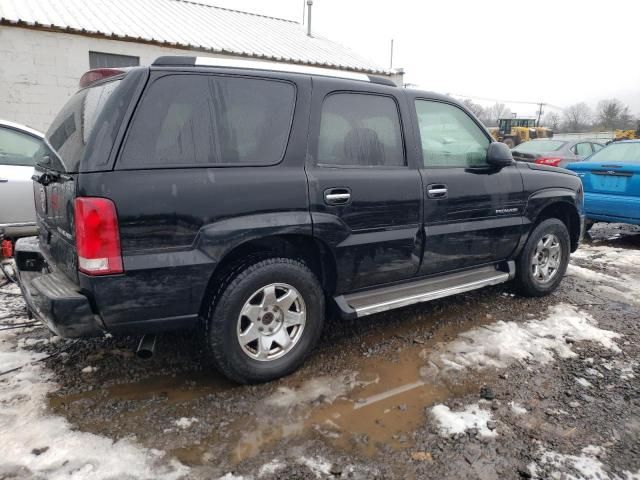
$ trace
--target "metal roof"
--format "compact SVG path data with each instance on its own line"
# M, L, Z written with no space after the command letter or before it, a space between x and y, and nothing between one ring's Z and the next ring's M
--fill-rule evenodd
M372 73L392 73L366 60L347 48L320 36L308 37L303 26L293 21L233 10L185 0L0 0L0 24L49 29L71 33L100 36L116 40L148 42L170 47L244 56Z

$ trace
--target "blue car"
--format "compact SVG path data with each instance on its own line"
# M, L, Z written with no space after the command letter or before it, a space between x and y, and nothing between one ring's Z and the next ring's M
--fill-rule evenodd
M590 156L585 162L571 163L565 167L577 173L583 183L585 194L585 211L588 225L597 222L614 222L640 225L640 140L630 140L613 143Z

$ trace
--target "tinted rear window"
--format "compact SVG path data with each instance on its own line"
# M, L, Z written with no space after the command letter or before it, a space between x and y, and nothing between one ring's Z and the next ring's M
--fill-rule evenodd
M122 102L122 98L113 98L113 94L121 84L122 80L115 80L80 90L71 97L52 123L46 135L46 140L55 153L47 166L59 170L70 172L78 171L81 161L85 154L86 148L95 130L100 134L99 142L108 141L112 144L114 137L114 126L118 126L122 119L126 105Z
M531 141L523 143L518 146L513 150L517 152L528 153L541 153L555 151L561 148L566 142L561 141L547 140L541 141Z
M287 82L248 78L207 75L168 75L155 80L145 94L137 111L118 165L124 168L215 165L223 164L256 165L270 165L278 163L282 158L288 141L295 101L295 87Z
M614 143L595 153L589 159L590 162L601 162L606 163L610 162L621 163L632 163L636 164L640 163L640 142L635 142L633 143Z

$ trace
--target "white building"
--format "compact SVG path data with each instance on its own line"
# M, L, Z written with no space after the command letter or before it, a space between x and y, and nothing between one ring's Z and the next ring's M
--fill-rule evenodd
M0 118L25 124L44 131L69 96L77 90L81 74L92 68L118 66L147 65L161 55L191 55L232 58L249 58L326 67L386 76L401 85L402 75L379 67L346 48L327 39L315 35L309 36L301 24L292 21L226 9L186 0L0 0Z

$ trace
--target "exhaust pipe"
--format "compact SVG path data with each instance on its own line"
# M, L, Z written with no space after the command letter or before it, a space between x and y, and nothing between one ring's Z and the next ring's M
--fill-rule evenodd
M151 334L149 335L144 335L141 339L136 351L136 354L138 358L146 360L151 358L154 354L156 345L156 335Z

